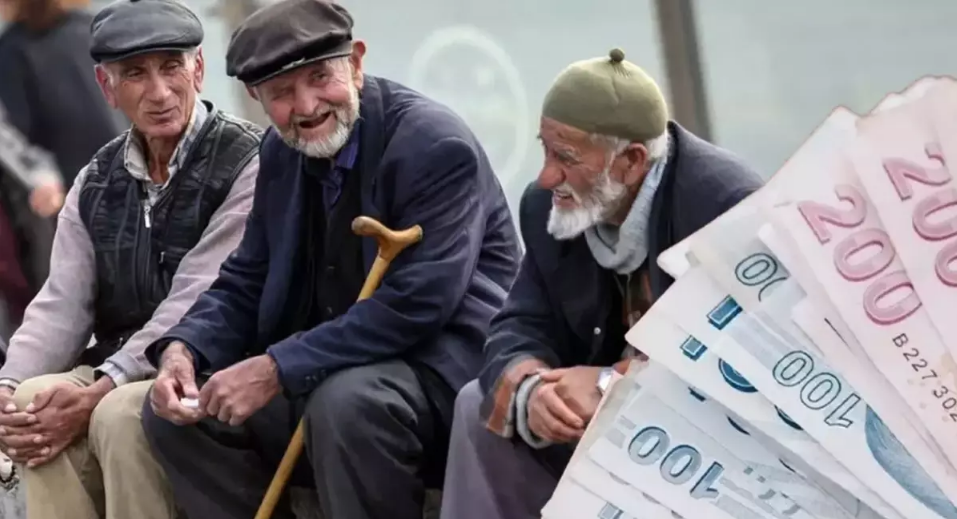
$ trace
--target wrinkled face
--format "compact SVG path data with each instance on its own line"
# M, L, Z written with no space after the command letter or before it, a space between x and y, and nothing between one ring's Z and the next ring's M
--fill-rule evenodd
M625 204L629 203L644 177L647 151L642 144L628 144L622 149L614 149L606 142L594 139L585 132L548 118L542 117L539 137L544 148L545 162L537 180L541 187L552 190L552 209L549 217L548 232L560 240L575 238L589 228L601 222L608 221L621 212Z
M103 92L110 105L121 110L146 137L154 139L177 138L185 131L191 117L197 94L201 91L204 72L204 64L201 51L193 57L186 53L173 51L148 53L97 67L97 78Z
M287 144L309 156L320 158L333 157L347 142L359 115L360 106L359 95L363 82L361 63L365 50L364 43L356 41L351 56L311 63L270 79L250 90L250 94L260 102L269 118Z

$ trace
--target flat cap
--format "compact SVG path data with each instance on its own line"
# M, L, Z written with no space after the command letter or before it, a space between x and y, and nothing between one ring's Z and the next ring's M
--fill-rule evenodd
M141 53L160 51L185 51L199 46L203 42L204 32L200 19L183 3L177 0L118 0L101 9L93 19L91 26L92 45L90 51L92 58L97 62L108 62L121 60Z
M353 19L344 7L326 0L281 0L261 8L244 21L233 33L227 52L227 75L236 78L250 86L255 85L283 73L313 62L350 55L352 48L352 35Z
M624 60L624 52L617 48L611 50L607 57L589 59L573 63L559 74L544 99L542 115L586 132L622 138L632 142L643 142L662 135L666 128L668 113L666 102L656 82L638 66Z

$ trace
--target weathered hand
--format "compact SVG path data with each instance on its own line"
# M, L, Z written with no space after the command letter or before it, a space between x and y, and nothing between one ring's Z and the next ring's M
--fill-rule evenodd
M13 400L14 391L9 387L0 387L0 449L15 462L25 464L32 457L41 455L44 446L34 442L36 438L43 439L35 431L37 427L37 417L32 413L23 412L17 409Z
M253 414L261 409L273 398L280 393L281 387L278 375L278 367L269 355L260 355L245 360L215 374L204 384L199 394L200 406L209 416L216 416L218 420L233 426L240 425Z
M596 411L602 396L597 387L598 380L602 367L588 366L578 366L544 372L541 376L543 383L555 383L555 392L570 409L586 424L590 422Z
M528 420L528 427L536 436L554 443L567 443L577 440L584 432L585 422L569 408L556 392L556 383L543 381L535 389L527 404Z
M28 467L35 467L43 464L54 458L79 438L84 437L87 433L92 412L101 397L94 396L89 388L82 388L66 382L51 387L38 393L24 411L36 415L36 424L23 429L28 433L10 440L11 445L17 450L17 445L24 447L39 447L39 451L30 456L26 463Z
M155 414L172 422L179 425L188 425L200 421L205 415L201 408L195 409L184 406L181 402L182 398L198 398L199 394L195 381L195 372L192 357L185 345L180 342L172 342L163 353L158 374L150 393L151 406Z

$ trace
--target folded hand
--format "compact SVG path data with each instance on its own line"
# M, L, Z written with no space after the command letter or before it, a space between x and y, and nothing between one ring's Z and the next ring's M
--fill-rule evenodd
M213 375L203 386L199 396L201 409L211 416L215 416L222 422L237 426L241 424L253 414L263 408L269 401L280 393L281 387L278 375L278 367L269 355L259 355L245 360Z

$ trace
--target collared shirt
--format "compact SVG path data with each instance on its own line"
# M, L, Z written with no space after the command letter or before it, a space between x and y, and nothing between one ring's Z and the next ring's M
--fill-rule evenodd
M347 142L338 153L333 167L326 173L318 176L323 189L323 199L326 213L328 214L338 201L341 195L344 183L345 175L354 168L358 156L359 144L360 121L357 121Z
M167 167L168 177L165 183L161 184L154 183L149 175L147 155L144 149L144 142L142 134L134 128L129 133L123 150L124 156L124 166L131 176L145 184L150 204L154 204L175 174L181 169L208 116L209 112L204 103L197 99L188 124L186 130L172 153Z

